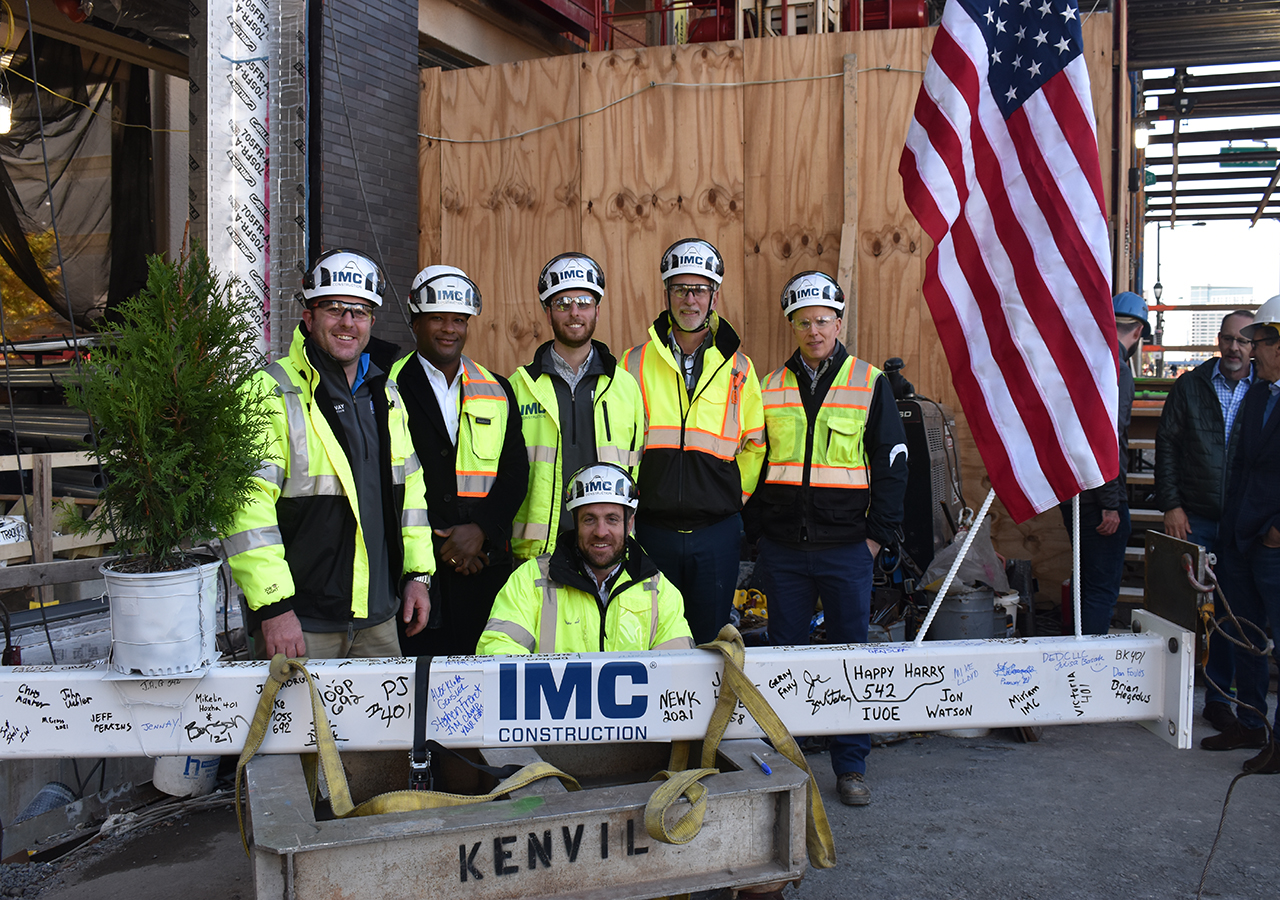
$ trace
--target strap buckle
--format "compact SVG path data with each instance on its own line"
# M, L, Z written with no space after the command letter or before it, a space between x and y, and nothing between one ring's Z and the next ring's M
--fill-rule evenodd
M432 791L431 755L429 751L422 749L420 758L418 749L416 748L409 753L410 768L409 789L416 791Z

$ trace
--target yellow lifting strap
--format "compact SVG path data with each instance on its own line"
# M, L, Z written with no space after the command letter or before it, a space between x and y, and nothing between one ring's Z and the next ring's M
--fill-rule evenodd
M718 772L714 767L718 746L740 701L763 730L777 752L808 774L806 822L806 837L810 863L816 868L829 868L835 865L834 841L819 790L804 755L782 721L744 671L745 648L741 635L732 625L725 625L715 640L698 648L721 652L725 661L720 691L702 747L701 769L683 771L690 750L687 742L673 742L670 768L654 777L666 781L651 797L645 811L646 830L653 839L670 843L685 843L698 833L705 812L706 788L699 783L701 778ZM666 809L681 796L688 798L690 808L670 829L665 822Z
M549 763L540 761L525 766L501 782L486 795L461 795L442 792L402 790L384 793L355 806L352 801L347 780L322 701L303 659L286 659L281 653L271 660L269 677L265 685L237 765L235 783L236 808L241 838L246 854L250 853L244 823L241 790L243 768L257 752L266 734L273 714L275 697L281 687L297 673L305 677L310 693L319 760L329 789L331 807L336 818L356 817L478 803L496 799L546 777L558 777L569 790L577 790L581 787L576 780Z

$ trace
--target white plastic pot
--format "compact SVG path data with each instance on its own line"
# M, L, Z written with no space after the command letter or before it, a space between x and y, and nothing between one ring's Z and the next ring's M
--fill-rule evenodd
M132 573L114 571L107 565L99 569L107 583L112 634L111 667L119 673L158 676L193 672L215 661L218 656L216 633L219 560L172 572Z

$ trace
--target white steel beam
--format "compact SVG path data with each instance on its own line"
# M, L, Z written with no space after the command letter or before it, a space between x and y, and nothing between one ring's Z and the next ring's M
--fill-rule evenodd
M1133 721L1142 723L1178 748L1190 747L1193 658L1192 634L1148 613L1134 612L1137 634L1075 637L748 649L745 669L794 735L805 735ZM702 738L721 685L722 659L717 652L695 650L624 654L562 654L533 657L448 657L432 662L427 721L429 736L453 747L492 747L574 743L618 743ZM0 757L25 758L239 753L268 673L266 662L227 662L196 678L136 679L108 672L106 665L0 667ZM414 722L414 660L317 660L309 664L341 750L408 750ZM263 753L297 753L315 749L309 694L299 675L280 691ZM726 738L758 737L763 733L740 705Z

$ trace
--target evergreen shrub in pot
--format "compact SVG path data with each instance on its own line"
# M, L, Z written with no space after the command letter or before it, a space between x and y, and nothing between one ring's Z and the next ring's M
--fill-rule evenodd
M199 245L177 263L150 256L146 286L119 308L119 324L106 333L83 365L80 379L68 385L68 403L90 414L100 436L99 455L107 483L100 498L104 510L92 520L72 519L63 525L80 534L111 528L121 559L102 568L112 607L112 668L151 676L193 671L216 659L217 559L191 551L220 534L249 493L252 477L262 464L266 421L257 397L246 387L248 377L261 363L249 329L255 317L255 299L237 280L222 281Z

